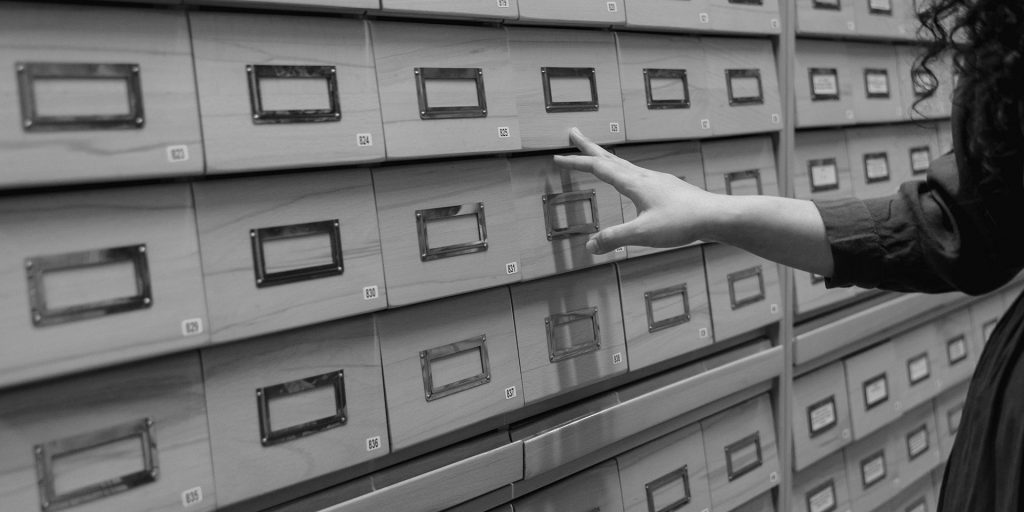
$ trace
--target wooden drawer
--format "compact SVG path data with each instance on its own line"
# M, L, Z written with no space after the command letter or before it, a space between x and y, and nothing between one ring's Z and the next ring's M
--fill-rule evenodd
M806 468L795 475L793 487L793 512L850 512L850 495L847 481L846 464L841 450L811 466Z
M854 85L853 90L853 109L858 123L868 123L904 120L902 95L900 85L900 69L895 47L891 45L872 43L851 43L846 43L847 53L847 65L849 70L846 74ZM868 0L875 2L891 1L895 4L900 0Z
M851 442L851 419L848 394L843 366L841 362L836 362L799 378L794 382L793 405L794 467L799 471L837 451Z
M624 511L629 512L710 510L711 502L703 437L699 424L694 424L622 454L616 458L619 470Z
M513 151L521 148L520 135L506 33L502 28L372 21L371 28L387 155L391 159Z
M340 11L348 13L379 10L380 6L380 0L251 0L217 0L216 4L230 5L253 9L266 8L278 8L291 10L300 9L307 9L319 11ZM189 4L210 5L207 0L184 0L184 3Z
M511 303L506 287L417 305L380 314L377 318L393 447L400 449L523 406L522 385Z
M522 374L525 401L529 403L583 386L626 371L628 366L622 323L622 312L614 267L607 266L539 281L512 286L512 298Z
M939 147L939 155L953 151L953 138L951 122L948 120L942 120L935 123L935 125Z
M701 424L704 438L713 510L729 511L776 486L779 482L777 448L772 407L768 395L762 395L702 421Z
M855 87L862 87L859 74L853 73L846 56L846 43L842 42L799 39L796 46L796 79L794 83L796 94L797 127L834 126L852 124L856 121L853 96Z
M896 192L900 184L911 179L909 155L898 147L897 142L905 132L902 126L875 126L847 130L847 144L854 195L859 198L865 199L888 196Z
M1004 298L1001 293L994 293L974 303L969 307L974 344L973 348L976 355L976 361L980 358L985 346L1009 305L1002 302Z
M561 0L554 2L547 0L519 0L519 20L533 24L538 23L564 25L623 25L626 20L625 0Z
M954 387L960 383L969 380L972 375L980 354L979 345L976 334L971 325L970 313L966 308L959 311L953 312L937 319L930 325L932 332L930 342L938 347L936 369L939 392Z
M516 19L518 15L518 0L505 0L499 1L487 0L380 0L382 10L398 12L423 17L453 17L461 19L470 18L474 19L491 20Z
M208 173L242 172L286 168L317 166L383 160L385 155L376 79L366 23L355 19L204 12L191 12L190 16Z
M932 402L927 402L916 409L907 413L896 423L891 427L896 433L901 451L900 458L901 466L899 470L901 485L906 486L929 476L930 472L942 462L940 446L937 437L937 427Z
M603 512L623 512L623 504L618 471L615 461L608 461L558 482L513 502L513 509L517 512L591 512L595 510Z
M723 341L744 333L750 332L776 322L781 318L781 299L777 264L730 246L713 244L703 246L715 337L716 341Z
M706 188L703 160L699 142L676 142L622 146L615 148L614 154L640 167L671 174L700 188ZM627 257L632 258L673 249L635 246L626 246ZM637 212L635 204L625 196L621 196L623 221L628 222L636 218Z
M708 0L692 0L681 2L674 0L629 0L626 4L626 26L631 28L644 29L659 29L667 31L705 31L710 30L710 18Z
M938 442L940 450L940 459L944 461L948 460L960 425L963 411L967 397L968 383L964 383L947 391L935 399L934 404L935 419Z
M630 368L634 370L676 357L710 345L713 341L713 335L702 251L694 247L618 263L619 279Z
M518 271L520 250L517 246L517 222L510 190L509 165L505 159L492 158L378 168L373 170L373 175L389 304L393 306L409 304L426 300L519 281L521 275Z
M192 199L187 184L176 184L8 197L0 199L0 228L5 240L0 251L0 276L7 283L0 294L0 325L5 326L5 350L0 362L0 383L7 384L198 346L210 339L204 329L206 312Z
M702 37L708 72L708 86L710 93L712 135L722 136L774 131L781 130L782 122L779 88L774 54L770 40L714 37Z
M626 138L631 141L689 139L710 136L710 100L707 72L703 46L697 36L679 36L626 33L616 33L626 132Z
M206 349L202 352L203 372L219 503L225 505L361 463L389 452L388 428L379 349L372 318L368 315Z
M776 510L772 492L767 492L739 506L731 511L733 512L775 512Z
M590 174L555 168L551 155L511 158L512 182L514 192L522 279L530 279L579 269L623 259L626 254L625 248L602 255L593 255L585 246L590 237L601 228L622 223L621 195L611 186Z
M779 0L740 1L732 0L707 0L711 29L716 32L730 32L748 34L778 34L782 31L779 17Z
M938 138L936 132L932 126L923 126L919 123L910 123L899 127L903 130L902 136L894 140L896 147L896 158L902 158L913 179L922 180L926 178L926 174L932 161L938 159L942 154L939 150Z
M511 60L514 70L514 85L523 149L550 149L570 146L569 130L575 127L599 144L618 143L626 140L617 57L614 36L608 32L513 27L508 29ZM551 2L545 1L545 5L559 5L573 2Z
M796 13L797 33L803 35L812 35L843 36L853 34L856 29L855 15L853 3L840 0L796 0Z
M130 510L175 511L187 506L191 510L213 510L218 500L214 486L200 362L196 352L111 369L0 393L0 410L4 411L0 426L0 500L6 510L41 510L45 512L70 508L83 512Z
M946 359L946 350L944 344L938 340L938 334L933 326L927 324L893 337L891 341L896 358L897 376L892 386L898 408L905 411L915 408L919 405L929 401L941 391L941 371L939 367Z
M232 340L316 323L385 308L387 303L380 249L380 237L374 212L373 188L369 170L351 169L341 172L335 171L204 181L193 184L207 298L210 310L210 331L214 341Z
M931 478L925 478L912 485L898 496L879 509L878 512L888 511L899 512L935 512L937 509L937 496Z
M925 100L914 109L914 103L928 78L922 74L920 85L914 85L913 63L923 50L917 46L899 46L897 50L900 74L899 79L905 120L919 120L923 117L928 118L950 118L952 107L953 81L952 64L950 60L941 58L928 65L938 80L938 87L932 97Z
M724 140L704 141L701 146L707 189L713 192L731 195L778 195L778 185L772 139L767 136L759 136Z
M856 35L898 40L910 40L914 39L913 27L908 25L906 21L913 12L913 2L906 0L861 0L863 1L852 2L856 27Z
M858 440L863 439L871 433L895 420L903 410L898 406L900 385L898 381L906 372L891 342L885 342L860 353L846 358L844 363L854 438Z
M0 180L0 187L133 179L202 174L203 158L188 28L183 11L5 3L0 8L0 67L9 76L0 86L0 117L9 120L0 127L0 145L4 146L5 165Z
M894 429L890 428L871 435L844 449L844 455L849 489L851 498L852 512L872 512L899 492L901 481L900 469L905 458L905 445Z

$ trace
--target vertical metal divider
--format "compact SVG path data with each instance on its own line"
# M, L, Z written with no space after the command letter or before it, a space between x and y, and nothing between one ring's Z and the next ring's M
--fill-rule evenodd
M779 339L783 349L783 369L778 387L777 414L777 438L781 477L777 495L777 512L788 512L792 510L794 472L793 467L792 404L794 368L793 364L794 314L795 303L793 269L779 265L783 307L783 316L779 331ZM781 28L776 55L783 115L783 128L779 135L776 157L779 180L780 196L793 197L793 187L791 167L794 160L795 117L795 90L794 85L796 30L796 11L795 2L788 0L779 0Z

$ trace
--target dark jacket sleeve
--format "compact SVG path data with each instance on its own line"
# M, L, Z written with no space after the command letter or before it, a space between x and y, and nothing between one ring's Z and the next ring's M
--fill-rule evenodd
M1024 265L1024 190L1020 169L1001 175L984 175L980 172L959 172L965 161L950 153L933 162L926 180L903 183L894 196L866 200L850 199L816 202L824 222L834 261L834 274L826 280L829 287L853 285L899 291L940 292L957 290L970 294L981 294L997 288L1014 277Z

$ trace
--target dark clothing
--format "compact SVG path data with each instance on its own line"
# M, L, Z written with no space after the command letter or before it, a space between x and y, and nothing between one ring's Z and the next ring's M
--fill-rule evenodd
M905 182L894 196L863 201L854 199L818 203L836 266L828 286L857 286L902 291L939 292L957 290L974 295L991 291L1013 278L1024 266L1024 161L1017 157L1006 159L1007 164L994 171L984 169L971 152L968 108L955 107L953 119L954 151L934 161L925 181ZM939 509L944 512L1016 512L1024 509L1024 300L1019 298L993 331L973 376L956 441L946 469Z

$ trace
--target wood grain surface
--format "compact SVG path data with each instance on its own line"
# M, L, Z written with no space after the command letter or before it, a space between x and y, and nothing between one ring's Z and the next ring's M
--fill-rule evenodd
M212 336L215 341L235 340L386 308L387 303L380 243L370 172L365 168L320 172L206 181L193 184L195 197ZM272 286L257 287L250 230L338 220L344 270L342 274ZM281 241L288 245L286 252L297 259L307 254L314 258L313 247ZM378 298L365 300L365 287L378 287Z
M616 457L619 470L622 492L624 512L646 512L652 509L659 510L672 500L668 496L675 497L675 493L667 490L682 486L679 480L665 486L667 496L653 503L648 502L646 487L663 476L685 468L689 494L689 502L684 506L699 510L710 509L711 503L703 438L699 424L694 424Z
M760 179L762 195L778 195L778 179L775 164L772 140L767 135L724 140L704 141L701 146L707 190L718 193L728 193L727 174L756 170ZM732 193L738 195L752 186L737 187Z
M902 97L900 82L900 63L894 46L865 43L852 43L847 43L847 60L853 84L853 108L858 123L870 123L898 121L904 118L904 106L905 101ZM865 72L869 69L887 70L890 94L888 98L868 98L865 80ZM893 2L894 5L900 2Z
M373 55L366 22L354 19L205 12L190 12L190 19L195 51L196 71L207 161L207 173L219 173L330 165L384 160L385 152ZM252 115L247 65L330 66L336 68L337 94L341 115L340 121L275 124L255 124ZM262 90L265 104L273 100L283 106L266 108L303 109L308 103L295 88L267 97L274 93ZM358 134L369 134L373 145L359 146ZM317 98L326 109L327 95Z
M850 160L850 169L854 195L858 198L865 199L888 196L896 192L900 184L912 178L909 156L901 146L900 141L906 131L902 126L878 126L869 128L851 128L846 131L848 153ZM888 159L889 179L868 183L865 165L865 154L885 153Z
M381 0L381 8L385 11L393 11L427 17L442 16L446 17L451 16L463 19L467 17L485 19L516 19L518 15L518 0L508 0L504 4L495 1L481 0Z
M507 287L494 289L394 310L378 315L376 321L380 339L393 447L401 449L471 424L523 407L523 390L510 297ZM429 401L425 398L425 389L420 353L479 336L486 336L484 343L487 353L490 379L483 384ZM478 374L483 368L479 358L475 358L459 375ZM515 394L508 399L505 391L512 387ZM438 386L448 383L435 381L433 385Z
M11 384L199 346L210 340L205 328L187 336L183 331L183 321L195 319L205 325L206 311L192 199L186 183L5 197L0 202L0 229L8 241L0 246L0 277L6 284L0 291L0 324L5 326L4 342L0 344L0 384ZM147 307L52 325L33 326L26 269L26 259L145 244L152 303ZM110 283L111 290L94 289L90 280L73 278L89 269L65 271L73 288L65 288L66 297L49 296L48 301L92 302L79 298L93 294L123 297L124 283Z
M782 314L777 264L729 246L714 244L704 246L705 264L715 336L716 341L723 341L779 321ZM730 297L728 278L729 274L752 268L761 266L764 283L765 299L734 309Z
M0 147L5 153L4 171L0 179L0 187L88 182L201 174L203 170L203 158L188 28L184 12L165 10L136 10L102 7L43 5L24 3L6 3L0 7L0 47L6 48L0 57L0 67L9 75L0 87L0 117L13 121L0 126ZM144 124L141 129L105 129L46 131L25 131L22 126L18 87L14 69L17 62L43 62L109 64L138 64L140 71ZM71 81L62 83L57 80L58 93L51 97L53 114L79 112L93 101L89 95L78 99ZM169 152L172 147L184 148L187 160L172 161ZM117 113L118 109L97 113Z
M874 13L870 11L871 2L855 2L851 3L854 10L854 17L857 35L893 39L901 39L910 40L914 39L914 32L915 28L909 21L914 11L913 2L908 2L904 0L891 0L892 14L880 13Z
M843 364L838 361L829 365L802 376L794 381L793 405L794 470L801 471L852 442L851 416ZM828 400L832 400L833 408L834 425L812 436L810 418L814 409L825 407Z
M626 22L625 0L617 0L610 2L615 6L610 6L607 0L562 0L555 2L547 0L519 0L519 20L525 22L564 25L578 24L593 25L620 25Z
M191 510L214 510L218 498L214 485L201 371L198 354L193 352L129 366L122 366L45 384L6 390L0 396L0 408L4 411L0 424L0 500L8 510L42 510L33 446L150 418L153 424L150 430L156 445L157 479L121 493L114 494L73 507L84 512L103 512L115 510L177 511L182 509L182 492L201 487L202 501L192 506ZM85 475L84 481L74 487L116 477L142 468L138 449L120 455L104 457L105 450L97 447L95 458L87 467L110 467L111 473ZM58 476L58 493L72 490L60 488Z
M701 421L704 440L712 505L717 510L731 510L775 486L781 481L772 406L768 395L763 395ZM755 433L759 433L761 449L761 465L735 478L728 477L725 448Z
M727 32L749 34L779 34L781 30L779 10L779 0L762 0L757 3L739 3L728 0L707 0L712 30L719 32Z
M618 472L615 461L608 461L598 466L579 473L513 502L514 511L522 512L587 511L598 510L602 512L622 512L623 504Z
M938 431L932 402L928 402L906 414L895 424L891 426L902 450L901 456L900 481L901 485L905 487L929 475L931 471L944 461L941 457L941 450L937 438ZM922 428L926 430L927 448L923 448L917 443L921 443L923 438ZM911 442L914 449L924 449L911 459Z
M379 9L380 0L272 0L272 2L268 0L218 0L217 4L234 5L251 8L257 6L261 7L294 9L295 8L309 9L327 11L340 11L345 12L373 10ZM206 4L205 0L184 0L184 4Z
M796 98L796 126L801 128L839 126L853 124L857 121L854 105L854 89L858 87L863 88L863 77L852 68L846 56L846 43L837 41L824 41L801 39L796 44L796 73L794 83ZM839 99L814 99L811 69L835 70L836 76L836 85ZM805 134L801 132L798 136Z
M708 85L711 96L711 124L714 137L781 130L782 124L782 114L779 87L772 47L768 40L715 37L701 37L708 69ZM730 105L726 72L730 69L755 69L760 71L763 102L759 104L748 104Z
M213 458L221 506L232 503L351 466L390 453L380 355L372 317L361 317L324 324L205 349L202 354ZM262 446L256 390L332 372L343 372L346 424L269 446ZM317 414L276 425L271 414L271 424L275 429L318 419L325 415ZM311 393L300 393L287 400L312 400ZM379 447L368 451L367 440L379 437Z
M844 449L848 485L851 496L852 512L871 512L897 494L902 480L900 473L900 461L906 457L904 439L893 429L887 429L876 433ZM862 463L880 452L884 454L886 476L882 479L865 488L863 481Z
M938 334L934 324L926 324L895 336L891 340L897 359L898 370L895 391L903 409L910 410L925 402L929 401L941 391L943 384L942 366L947 358L945 340L938 339ZM923 366L920 356L927 357L928 375L915 384L911 384L911 361L915 362L914 371L917 378ZM967 315L962 315L964 329L970 325Z
M937 499L936 488L930 475L928 475L924 478L919 479L915 482L908 482L908 487L892 500L882 506L882 510L900 510L914 512L923 510L926 511L937 510Z
M898 359L892 343L887 341L868 350L843 359L850 401L850 406L854 439L861 440L898 417L903 412L896 405L900 398L898 394L899 385L898 380L905 372ZM865 401L864 383L884 374L887 380L888 399L868 410Z
M675 0L629 0L626 4L626 26L630 28L645 29L669 29L673 30L684 29L688 31L705 31L710 29L710 17L706 22L702 21L701 13L708 14L708 0L694 0L683 2Z
M794 512L817 512L821 508L811 509L812 497L818 497L822 507L827 501L827 491L822 487L831 484L831 496L836 510L849 510L851 497L846 470L846 466L842 451L837 451L814 465L795 474L793 480L793 498Z

